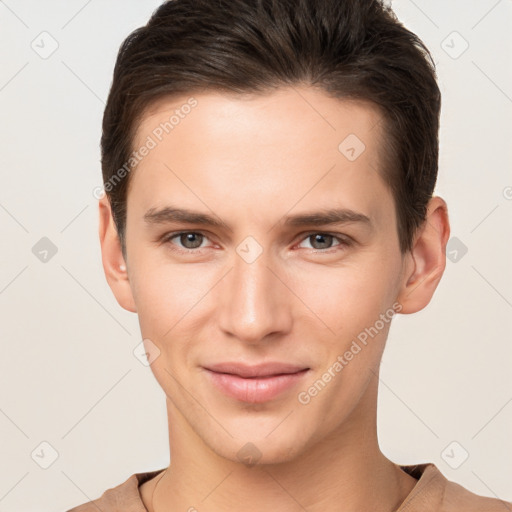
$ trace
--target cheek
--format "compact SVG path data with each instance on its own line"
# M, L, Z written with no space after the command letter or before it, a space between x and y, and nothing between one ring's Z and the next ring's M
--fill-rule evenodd
M141 271L133 279L134 300L137 306L138 319L142 338L148 340L146 351L154 350L158 355L151 364L151 370L157 381L168 396L175 397L179 391L179 386L173 377L181 381L180 376L187 366L188 352L193 345L196 334L190 321L197 313L203 291L195 288L190 281L191 277L169 265L145 265L140 266Z
M319 266L315 269L312 265L305 271L297 269L289 274L290 287L303 304L302 307L308 315L312 312L316 315L317 323L323 324L334 336L342 336L353 335L378 319L380 314L387 310L394 302L394 279L388 262L380 262L374 257L366 260L336 268L330 268Z
M203 337L201 331L207 324L212 315L212 299L209 293L216 281L216 276L213 270L207 271L206 266L202 271L193 265L173 265L168 262L143 260L140 258L132 279L132 287L142 337L150 340L159 349L159 356L151 365L152 371L161 385L173 385L165 369L174 374L180 374L195 361L197 354L197 345Z
M136 263L131 283L134 300L136 304L140 322L146 331L161 336L197 305L208 289L209 283L208 275L190 265L174 265L167 262L141 258Z

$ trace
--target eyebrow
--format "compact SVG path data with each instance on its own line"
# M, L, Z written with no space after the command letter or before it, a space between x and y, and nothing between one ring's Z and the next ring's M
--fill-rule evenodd
M339 208L325 209L294 215L285 215L283 225L295 227L312 226L319 226L359 222L371 226L372 224L371 219L364 214L350 209ZM213 227L227 227L231 230L221 219L213 215L182 208L176 208L171 206L167 206L159 209L151 208L144 214L144 220L147 225L155 225L175 222L180 223L196 224Z

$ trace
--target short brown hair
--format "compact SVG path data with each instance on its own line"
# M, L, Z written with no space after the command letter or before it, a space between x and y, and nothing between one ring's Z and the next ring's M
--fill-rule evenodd
M112 186L115 175L129 161L138 125L148 107L162 97L213 91L236 93L266 93L283 86L299 84L318 87L333 98L370 101L378 106L383 118L383 135L380 174L393 193L401 252L410 251L416 230L425 221L426 207L435 187L438 167L438 136L441 96L436 80L435 65L428 50L420 39L401 24L390 7L376 0L169 0L155 10L147 24L133 31L121 45L115 66L112 83L104 113L101 142L101 160L104 186L112 207L115 224L125 256L126 203L129 180L129 173Z

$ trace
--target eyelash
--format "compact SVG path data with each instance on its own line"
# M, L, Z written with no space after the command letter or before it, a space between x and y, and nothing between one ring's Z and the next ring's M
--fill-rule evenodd
M333 252L337 251L336 247L351 247L354 243L353 239L344 235L343 237L338 234L319 231L314 231L304 234L300 241L301 242L309 238L314 235L324 235L331 236L339 242L339 244L326 249L310 249L311 252L318 253L325 253L329 254ZM162 237L162 243L170 245L173 251L183 254L189 254L194 253L201 254L201 248L191 249L181 249L171 242L171 240L185 234L193 234L202 236L208 238L206 234L200 231L180 231L178 232L168 233Z

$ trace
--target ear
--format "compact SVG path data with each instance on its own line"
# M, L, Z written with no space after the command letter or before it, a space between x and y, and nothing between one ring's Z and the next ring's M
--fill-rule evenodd
M126 262L122 253L120 240L114 222L110 204L106 194L99 201L99 234L102 256L102 263L107 281L118 303L125 309L131 312L136 312L136 308L129 280Z
M450 233L450 229L446 202L441 197L432 197L428 204L426 218L415 237L412 250L404 256L408 260L403 262L405 270L402 286L397 300L403 306L399 313L406 314L413 313L421 310L429 303L445 270L446 260L446 246Z

